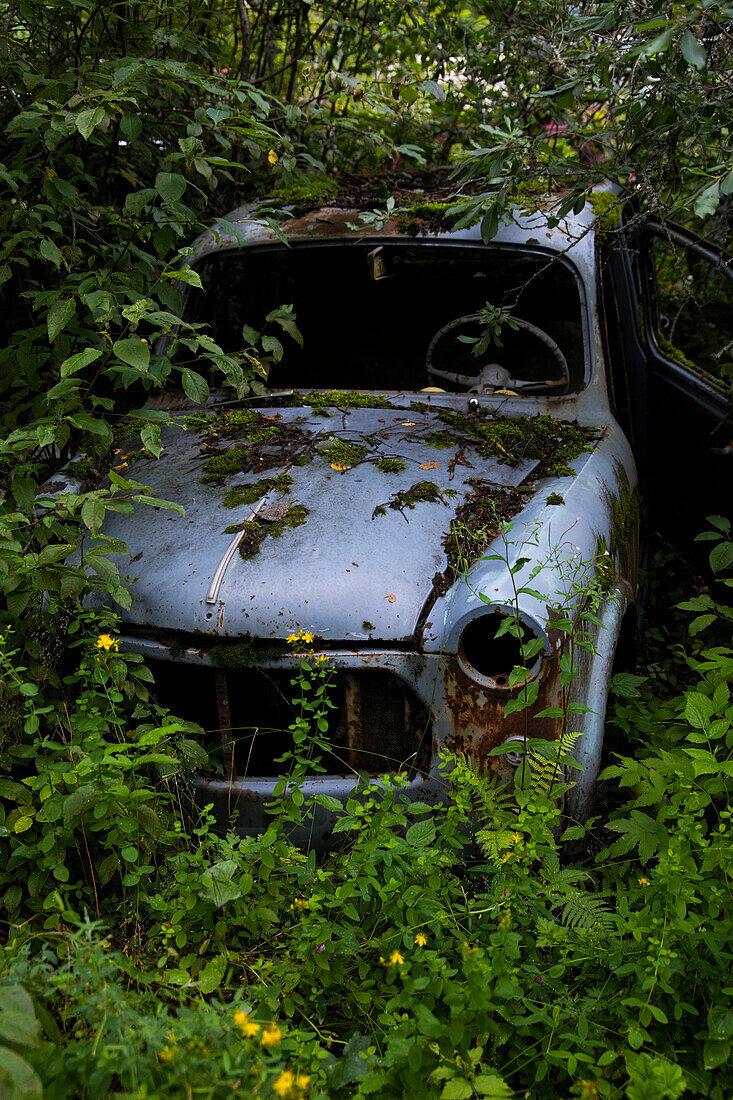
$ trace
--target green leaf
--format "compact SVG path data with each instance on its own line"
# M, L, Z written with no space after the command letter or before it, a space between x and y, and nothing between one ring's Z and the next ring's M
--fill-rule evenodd
M720 572L730 567L733 563L733 541L723 541L714 547L709 556L710 565L714 572Z
M0 1045L0 1095L6 1100L31 1100L35 1097L41 1097L43 1092L42 1083L36 1072L23 1057L6 1047Z
M39 248L40 254L43 258L54 264L58 268L62 261L62 254L58 247L51 241L47 239L43 239L40 244Z
M82 814L94 804L97 798L97 790L93 785L88 784L79 788L63 800L63 817L64 825L67 829L77 816Z
M208 961L202 970L198 980L198 988L204 995L208 995L220 987L223 978L226 970L227 962L225 955L220 955Z
M116 341L113 346L114 353L121 361L143 373L147 373L150 359L150 349L147 343L138 337L131 337Z
M166 275L186 284L191 285L202 290L203 288L199 273L189 266L185 266L177 271L166 272Z
M473 1079L472 1083L475 1090L480 1096L486 1097L490 1100L510 1100L514 1093L501 1077L493 1073L491 1074L482 1074Z
M719 182L715 181L701 192L698 195L694 203L693 208L695 215L700 218L711 216L716 212L719 201Z
M436 835L435 820L431 817L415 823L406 831L406 839L409 844L414 847L424 847L430 844L434 841Z
M316 795L313 800L316 803L322 806L332 812L339 812L343 811L344 807L343 803L338 799L330 795Z
M669 28L644 45L641 51L645 56L655 56L657 53L664 52L668 49L672 41L673 33L673 29Z
M63 330L75 315L75 303L73 299L61 299L54 303L47 316L47 326L49 339L52 343L58 333Z
M473 1094L473 1090L470 1083L466 1081L455 1078L446 1083L441 1094L441 1100L469 1100Z
M728 1041L717 1041L709 1039L704 1042L703 1053L704 1068L707 1070L713 1070L728 1062L731 1052L731 1043Z
M680 43L682 55L687 63L698 70L701 70L706 67L707 57L705 49L695 35L688 29L683 32Z
M230 902L242 896L240 886L232 880L238 865L232 860L225 860L214 865L200 876L199 896L212 901L218 909Z
M82 520L92 533L96 534L104 519L105 513L105 506L99 499L92 497L85 500L82 506L81 513Z
M415 1008L414 1014L416 1023L420 1034L425 1036L430 1039L437 1039L443 1032L443 1026L434 1014L423 1003L418 1003Z
M79 112L75 120L76 128L86 141L94 129L104 122L106 116L103 108L99 106L92 108L88 108Z
M155 188L164 200L171 203L179 200L185 192L187 184L185 178L177 174L162 172L157 175L155 183Z
M75 354L62 362L60 369L61 378L64 378L87 366L98 359L101 355L101 351L89 348Z
M698 729L705 729L713 713L714 708L711 699L704 695L698 692L691 691L686 694L685 712L685 716L690 725Z
M201 375L185 367L182 373L182 383L184 391L190 399L202 405L204 405L209 395L209 388L207 383Z
M728 1040L733 1038L733 1010L723 1005L713 1005L709 1011L708 1016L708 1026L710 1038L719 1041Z

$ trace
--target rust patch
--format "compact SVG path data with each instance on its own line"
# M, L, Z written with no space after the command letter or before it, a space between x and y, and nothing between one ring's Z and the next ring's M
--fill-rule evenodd
M461 668L455 656L447 658L444 674L444 696L453 729L443 741L448 751L467 756L475 769L482 774L492 771L508 781L515 771L501 756L489 757L489 752L511 736L541 738L551 741L558 739L562 731L562 718L535 718L536 714L546 708L563 704L559 672L560 653L556 652L543 660L540 675L540 686L537 699L528 709L505 716L505 706L509 699L516 697L516 692L493 691L476 683Z

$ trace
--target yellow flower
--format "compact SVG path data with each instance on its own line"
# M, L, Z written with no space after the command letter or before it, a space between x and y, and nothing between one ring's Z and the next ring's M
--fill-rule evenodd
M273 166L277 164L279 160L278 154L271 148L268 152L267 157L269 164Z
M349 468L343 464L335 463L331 464L331 468L337 471L344 471Z
M516 831L512 833L512 838L513 842L515 845L519 843L522 839L521 834L520 834Z
M112 638L112 636L108 634L101 634L95 643L97 648L101 650L112 650L117 651L119 647L116 639Z
M276 1024L264 1029L261 1038L261 1043L266 1046L271 1045L276 1045L282 1040L282 1033L280 1029Z
M390 959L390 965L396 965L404 963L404 956L398 951L396 950L391 953Z
M507 852L502 856L501 861L502 863L506 863L511 857L512 853L511 852Z
M282 1097L286 1096L295 1082L295 1078L292 1072L285 1070L278 1077L273 1084L273 1089L278 1095Z
M417 946L425 946L427 942L427 936L423 933L418 933L415 937L415 941L414 941Z
M329 654L320 654L315 659L316 663L321 663L325 662L329 660Z
M300 1074L296 1077L295 1083L297 1088L301 1090L305 1090L309 1086L311 1078L310 1075Z
M292 644L303 643L309 645L313 643L315 634L301 630L299 632L293 633L287 637L287 643Z
M167 1062L171 1062L174 1058L178 1048L175 1046L171 1047L167 1045L160 1051L158 1056L160 1061Z
M260 1029L260 1025L250 1020L248 1014L242 1010L237 1010L234 1014L234 1023L240 1030L244 1037L251 1037L257 1034Z
M638 878L639 885L644 886L650 886L650 880L645 876L643 876Z

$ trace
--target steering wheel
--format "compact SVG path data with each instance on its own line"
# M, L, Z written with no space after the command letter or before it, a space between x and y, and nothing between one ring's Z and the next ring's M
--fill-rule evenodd
M536 380L524 380L512 378L510 372L499 363L488 363L482 366L477 375L468 375L439 369L433 365L432 358L435 347L442 338L455 329L468 324L483 321L483 316L478 313L457 317L439 329L432 338L426 353L426 371L430 381L434 378L452 382L478 394L489 393L497 389L509 388L518 391L535 387L552 388L569 385L570 375L567 360L557 343L547 332L531 323L513 315L508 318L517 328L526 331L539 340L551 351L558 364L561 374L560 379Z

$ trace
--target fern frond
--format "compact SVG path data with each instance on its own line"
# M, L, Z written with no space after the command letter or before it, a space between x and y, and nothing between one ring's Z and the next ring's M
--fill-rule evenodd
M607 930L615 926L614 915L603 898L580 890L575 890L566 900L561 915L562 923L572 930L578 932L589 928L598 923Z
M529 748L527 754L531 774L530 787L532 794L550 796L553 785L564 780L564 772L561 762L563 758L571 753L580 735L576 733L564 733L556 743L556 751L553 758L549 758L533 748Z

